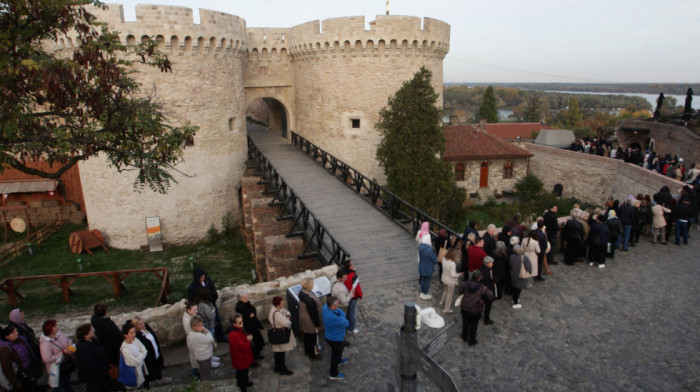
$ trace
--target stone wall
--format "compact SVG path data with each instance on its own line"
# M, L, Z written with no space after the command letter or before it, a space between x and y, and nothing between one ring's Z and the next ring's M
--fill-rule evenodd
M332 279L337 271L337 267L333 265L318 269L301 272L287 278L280 278L273 281L249 285L243 285L224 288L219 291L218 305L224 326L228 323L228 317L234 313L239 293L245 290L249 295L251 303L256 307L260 320L265 322L272 305L272 298L277 295L286 298L286 289L299 284L304 276L310 276L314 279L323 276ZM185 336L182 320L185 308L185 299L174 304L146 309L142 311L119 314L110 314L111 319L120 327L134 316L138 316L147 321L158 337L162 345L169 345L183 340ZM75 318L59 320L58 324L60 329L75 341L75 330L79 325L90 322L90 315ZM30 326L36 331L41 331L42 320L29 320Z
M650 121L631 120L618 121L616 135L620 145L624 148L632 143L639 143L645 150L649 145L649 141L654 140L654 148L657 153L675 155L684 158L688 169L692 163L700 164L700 137L696 132L685 127L669 124ZM631 129L639 130L636 132ZM625 128L629 130L621 129Z
M530 151L534 156L530 158L530 172L539 177L544 184L544 189L549 191L553 190L554 185L558 183L563 184L563 197L575 197L581 200L602 205L609 195L622 201L630 194L636 195L639 193L652 195L656 193L664 186L669 186L673 193L686 184L621 160L594 155L586 154L523 142L522 146Z
M494 192L499 193L503 191L514 191L516 183L528 173L528 159L524 158L515 158L511 159L490 159L486 161L489 163L488 182L488 188ZM465 168L465 180L456 182L459 187L464 189L469 193L473 193L479 190L482 160L472 160L468 161L450 161L453 172L458 163L464 164ZM504 178L504 167L509 160L513 165L513 174L512 178Z
M147 243L145 217L159 216L164 241L175 244L194 242L205 238L207 230L212 224L220 229L221 219L228 211L239 217L236 186L242 175L246 153L245 116L243 82L246 31L244 21L236 16L208 10L200 10L201 23L194 24L191 9L179 7L144 5L136 6L136 22L124 22L121 5L111 5L107 11L98 10L94 13L99 19L108 22L111 29L119 31L120 41L130 44L140 40L142 36L151 36L161 41L161 49L171 58L173 73L163 73L150 67L138 66L134 78L141 83L144 94L154 93L167 116L174 124L191 123L200 127L194 139L194 146L185 150L184 161L175 168L182 173L173 173L177 184L173 183L165 196L144 188L140 193L133 190L134 172L119 173L101 157L81 163L80 168L88 219L90 227L102 231L111 247L135 249ZM58 44L70 48L73 42L61 40Z

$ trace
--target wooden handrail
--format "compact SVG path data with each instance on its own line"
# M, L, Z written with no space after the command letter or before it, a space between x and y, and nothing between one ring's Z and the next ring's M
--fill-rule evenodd
M25 282L35 280L46 280L50 282L61 289L64 302L68 302L72 293L70 287L78 278L100 276L112 284L114 292L116 298L121 298L121 290L125 289L122 283L125 278L134 273L152 273L162 280L160 293L157 298L156 306L161 303L167 303L167 295L170 291L169 282L169 275L168 268L161 268L133 269L128 270L106 271L44 275L27 276L6 278L0 281L0 287L7 295L9 304L14 307L17 306L17 297L25 298L17 291Z

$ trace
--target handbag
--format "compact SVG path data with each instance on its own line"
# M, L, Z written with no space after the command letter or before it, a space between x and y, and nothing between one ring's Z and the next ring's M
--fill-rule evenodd
M521 255L521 265L519 273L519 278L522 279L529 279L531 276L531 274L527 272L526 268L524 266L524 256Z
M60 373L62 374L66 374L74 372L77 368L74 356L70 354L65 354L67 355L64 355L62 360L59 366Z
M289 328L276 328L274 321L274 313L279 312L276 310L273 314L273 328L268 329L268 341L272 344L284 344L288 343L290 339L291 329Z
M73 354L64 354L60 362L59 367L60 374L67 374L75 371L77 368ZM65 349L53 341L50 342L57 347L62 351Z
M442 262L442 261L445 256L447 252L447 248L443 247L441 248L440 248L438 253L437 260L438 262Z
M111 380L116 382L118 380L119 376L119 368L115 366L111 365L109 365L108 371L108 375Z
M461 306L461 302L463 298L463 294L460 294L455 301L455 302L454 306L457 307Z
M138 387L137 381L136 368L126 365L124 359L123 354L120 357L118 371L118 377L117 381L121 383L126 386L133 387Z
M316 332L316 342L314 346L314 353L315 355L319 355L322 349L319 338L318 337L318 332Z

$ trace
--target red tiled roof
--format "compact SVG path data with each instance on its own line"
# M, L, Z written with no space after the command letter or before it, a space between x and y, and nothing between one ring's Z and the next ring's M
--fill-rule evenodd
M530 139L533 131L539 131L543 129L548 129L550 128L538 122L527 122L525 123L487 123L486 128L487 132L502 139L517 139L519 135L523 139ZM472 124L473 126L478 128L480 124Z
M515 158L526 158L532 156L530 152L511 143L503 140L495 136L479 131L475 127L468 125L458 125L454 126L445 126L444 131L446 142L443 157L444 160L461 160L484 159Z

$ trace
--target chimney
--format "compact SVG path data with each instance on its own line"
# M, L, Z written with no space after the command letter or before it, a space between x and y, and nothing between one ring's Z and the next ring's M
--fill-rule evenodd
M480 119L479 124L479 131L484 132L486 132L487 119Z

